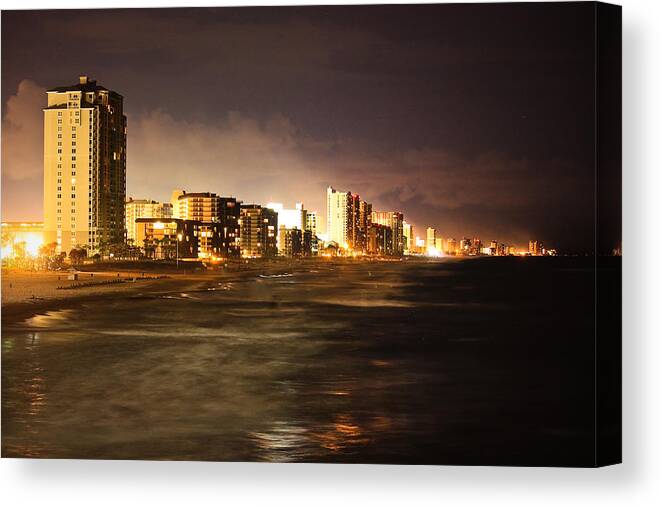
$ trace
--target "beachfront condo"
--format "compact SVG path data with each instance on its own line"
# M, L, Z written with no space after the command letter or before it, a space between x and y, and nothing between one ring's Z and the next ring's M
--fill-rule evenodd
M126 153L126 118L123 113L123 96L81 75L77 84L53 88L47 91L47 106L44 110L44 242L57 243L57 252L67 252L76 247L87 247L91 255L110 245L123 243L125 239Z

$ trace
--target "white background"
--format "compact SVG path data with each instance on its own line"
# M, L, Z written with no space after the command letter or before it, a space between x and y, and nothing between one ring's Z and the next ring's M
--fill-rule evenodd
M370 504L393 505L505 505L509 506L608 505L658 505L661 500L661 431L660 388L661 334L658 316L661 310L659 263L652 260L661 254L659 218L660 214L661 131L659 127L661 82L661 2L653 0L623 0L623 4L624 234L624 407L624 464L603 469L554 469L328 465L136 462L1 459L0 464L0 501L9 506L34 505L189 505L223 501L232 504L307 505ZM96 1L42 2L0 0L3 9L159 6L183 5L183 1ZM283 2L239 2L233 4L267 5ZM193 5L220 5L224 2L197 2Z

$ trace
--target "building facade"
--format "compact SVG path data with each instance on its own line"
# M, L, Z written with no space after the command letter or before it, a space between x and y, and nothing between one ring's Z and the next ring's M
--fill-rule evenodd
M305 230L310 231L313 236L317 235L318 216L316 211L306 211L306 219Z
M126 118L123 113L123 97L118 93L102 86L84 76L80 76L78 84L53 88L47 91L47 106L44 110L44 238L47 243L56 242L58 252L68 251L75 247L87 247L90 253L95 253L110 245L123 243L125 239L126 157Z
M171 218L167 220L155 218L136 218L136 245L143 249L146 256L153 259L194 259L198 258L200 223L195 221L189 221Z
M241 256L247 258L270 257L275 257L278 252L277 244L278 220L278 214L274 210L255 204L240 205L240 234L239 243Z
M393 255L393 236L392 229L388 226L376 223L373 223L368 230L368 251L369 255L387 256Z
M413 226L405 221L403 223L404 247L404 254L409 254L414 253L415 247L415 240Z
M368 203L365 201L360 201L359 205L358 224L357 250L363 253L368 253L368 241L369 229L372 224L371 215L372 217L372 204Z
M351 193L340 191L328 186L327 191L327 214L326 218L327 230L327 242L334 242L341 248L345 249L349 247L350 232L349 227L350 216L349 216Z
M169 203L161 203L157 201L144 199L134 199L130 198L125 202L125 207L126 225L125 223L127 243L140 246L136 244L136 218L150 218L167 219L172 218L172 205Z
M215 222L219 220L220 210L220 197L213 193L208 192L192 193L188 193L183 190L175 190L172 197L173 217L185 220L193 220L203 222Z
M204 234L200 242L199 254L200 258L212 259L232 257L238 257L240 253L239 243L240 229L239 223L241 202L232 197L222 197L210 192L200 192L190 193L183 190L175 190L172 194L171 201L173 212L173 217L185 220L199 221L203 226Z
M235 258L240 256L240 248L239 244L240 230L240 214L241 202L232 197L219 197L219 221L221 234L220 245L220 255L226 257Z
M436 253L436 231L433 227L428 227L426 233L426 251L427 255L431 255Z
M402 212L390 212L392 211L382 212L376 211L372 213L372 223L386 226L391 228L392 232L392 240L393 244L392 249L392 255L399 256L404 254L404 236L403 227L404 221Z

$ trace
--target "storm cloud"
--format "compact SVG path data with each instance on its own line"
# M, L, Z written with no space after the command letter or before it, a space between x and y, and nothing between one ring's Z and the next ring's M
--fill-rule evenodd
M127 195L167 200L174 187L233 195L247 202L280 201L291 207L297 200L324 214L326 185L356 191L378 209L398 209L419 229L434 225L444 237L473 236L523 244L533 237L560 248L587 249L591 242L593 170L591 39L584 29L591 11L581 4L537 8L533 4L522 6L429 6L119 10L3 12L2 55L3 132L2 219L41 219L42 111L46 88L74 83L81 73L124 95L128 120Z

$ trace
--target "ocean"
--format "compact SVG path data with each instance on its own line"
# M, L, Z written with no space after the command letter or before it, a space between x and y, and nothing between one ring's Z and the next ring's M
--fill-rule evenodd
M35 316L22 322L2 326L2 453L4 457L428 464L568 466L591 466L595 453L595 258L585 257L412 260L381 262L323 260L285 264L280 271L224 278L212 277L182 291L115 296ZM616 284L621 272L620 259L608 260L608 275Z

